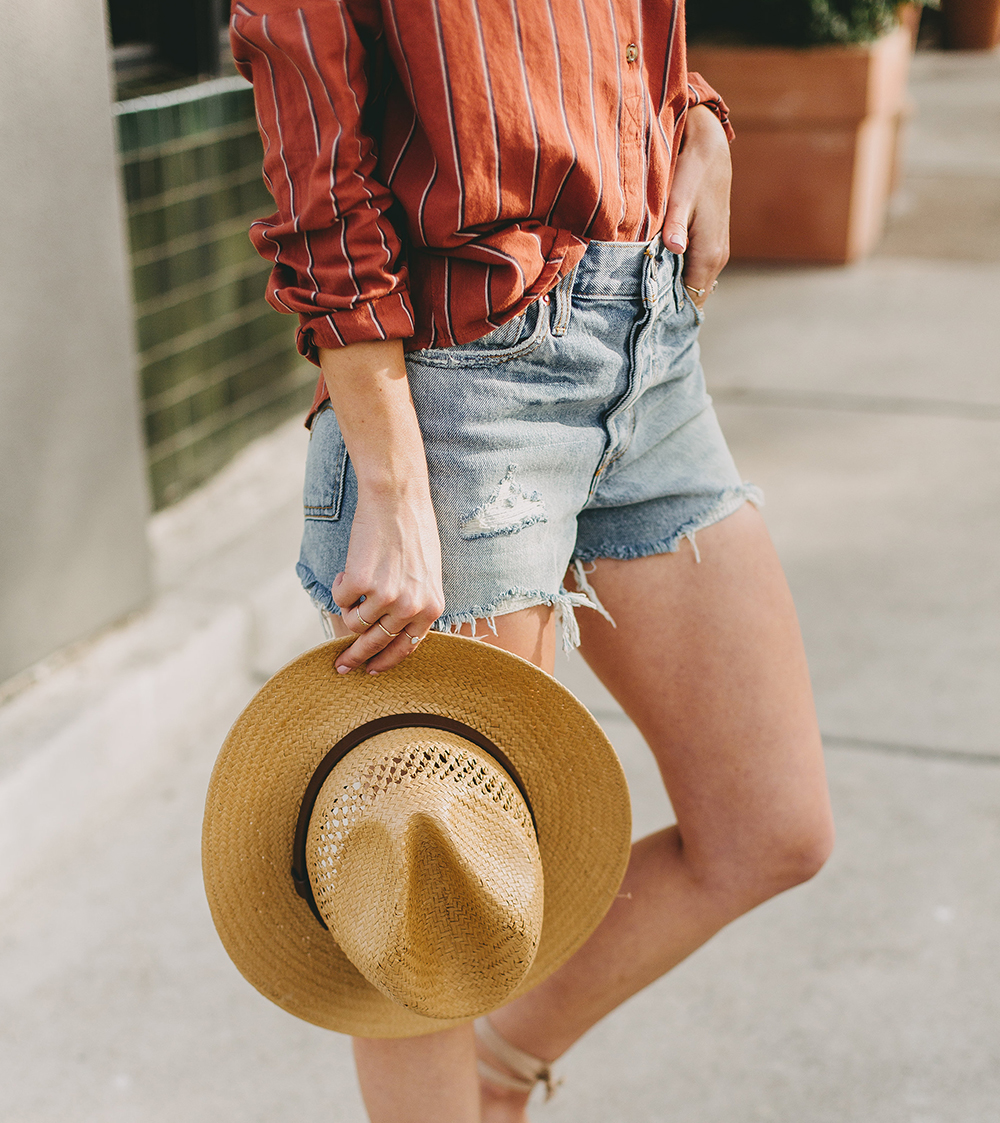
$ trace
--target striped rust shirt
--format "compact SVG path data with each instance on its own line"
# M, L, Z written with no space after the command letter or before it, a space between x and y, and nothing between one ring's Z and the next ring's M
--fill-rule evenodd
M264 152L264 176L278 211L252 224L251 237L259 252L275 263L266 295L275 308L300 315L299 351L315 361L317 349L373 340L404 338L408 349L470 342L510 319L557 283L582 257L589 239L645 242L662 227L678 139L687 107L703 101L718 113L731 137L725 104L699 77L686 71L682 0L255 0L234 3L230 37L239 70L253 82Z

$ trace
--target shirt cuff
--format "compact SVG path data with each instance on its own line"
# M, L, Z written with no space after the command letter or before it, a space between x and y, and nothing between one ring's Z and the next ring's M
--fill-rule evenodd
M728 140L732 142L736 135L730 123L729 116L729 110L719 93L714 90L698 73L689 71L687 76L688 92L687 108L700 104L704 105L717 115L725 130Z
M362 303L353 308L312 316L301 315L297 341L298 352L315 364L319 365L318 350L325 348L335 349L359 342L372 342L407 338L413 335L415 326L409 293L403 289L394 293Z

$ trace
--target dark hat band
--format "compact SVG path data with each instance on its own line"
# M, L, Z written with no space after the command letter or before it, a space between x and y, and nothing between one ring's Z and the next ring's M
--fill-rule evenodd
M333 746L322 759L306 787L300 808L294 837L291 875L297 894L306 901L317 920L326 929L326 924L317 907L308 874L305 855L309 824L316 801L324 783L336 765L354 748L380 733L401 728L431 728L453 733L482 750L504 770L519 791L528 809L537 838L537 826L532 806L522 779L507 756L484 734L460 721L436 714L420 713L404 713L387 715L365 723L352 730Z

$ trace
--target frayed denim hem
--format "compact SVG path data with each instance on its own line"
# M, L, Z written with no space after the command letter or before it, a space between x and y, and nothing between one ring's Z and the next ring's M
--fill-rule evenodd
M309 568L301 562L296 564L295 571L301 582L304 589L320 610L324 610L334 615L341 615L340 609L333 600L331 590L320 582Z
M490 605L472 607L462 612L446 612L433 623L432 630L456 635L465 624L471 625L471 638L482 638L482 632L477 633L477 624L481 623L496 636L496 617L538 605L548 605L554 607L560 630L563 650L568 653L580 645L580 633L575 617L575 609L584 607L594 609L614 623L583 576L581 580L582 569L577 575L580 592L571 592L561 587L557 593L550 593L540 590L509 590ZM342 615L340 608L333 602L332 592L318 580L309 568L300 562L296 567L296 571L306 591L319 611L325 635L332 637L329 616Z
M598 611L609 619L607 612L596 598L587 591L572 592L560 587L559 592L554 594L538 590L534 591L511 590L489 606L476 606L464 612L444 613L432 626L434 630L456 635L464 624L471 625L471 638L482 638L482 634L477 634L477 624L481 622L496 636L496 617L539 605L548 605L554 607L560 632L563 651L569 653L580 645L580 632L575 616L575 608L589 608Z
M750 502L758 508L764 505L764 497L760 488L746 481L741 486L726 488L707 511L683 525L668 538L646 543L624 545L614 542L592 546L585 550L578 550L574 555L575 562L588 563L604 558L627 560L659 554L677 552L683 539L688 539L693 549L697 563L701 560L695 536L700 531L722 520L735 512L746 502Z

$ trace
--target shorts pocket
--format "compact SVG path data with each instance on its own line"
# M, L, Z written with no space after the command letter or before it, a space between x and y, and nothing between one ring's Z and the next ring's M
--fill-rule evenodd
M539 347L549 332L548 303L538 298L520 314L485 336L466 344L457 344L449 347L420 349L406 354L406 361L427 366L448 367L487 367L525 356Z
M305 519L332 521L340 519L348 459L347 451L333 410L327 404L313 420L307 454L303 498Z

